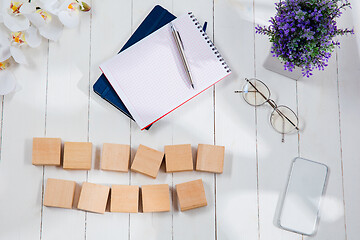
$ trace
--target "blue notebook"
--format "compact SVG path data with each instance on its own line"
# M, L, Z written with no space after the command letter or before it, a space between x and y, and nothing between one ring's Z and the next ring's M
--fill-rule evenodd
M123 47L120 51L121 52L129 47L152 33L168 23L177 18L165 9L158 5L156 5L140 25ZM107 101L122 112L131 119L134 120L132 116L109 82L103 73L93 86L94 92Z

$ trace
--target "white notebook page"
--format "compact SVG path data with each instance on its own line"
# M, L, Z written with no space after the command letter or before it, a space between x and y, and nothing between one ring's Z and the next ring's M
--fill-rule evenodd
M195 89L192 88L185 72L181 59L171 32L170 25L168 24L158 30L109 60L99 66L141 129L143 129L159 119L201 92L208 88L231 73L217 52L211 45L198 27L196 19L189 13L174 20L173 22L181 37L184 47L186 57L188 61L193 78Z

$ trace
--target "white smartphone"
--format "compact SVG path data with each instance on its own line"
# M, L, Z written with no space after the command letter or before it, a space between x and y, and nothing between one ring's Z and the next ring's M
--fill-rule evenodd
M279 216L278 223L280 227L286 230L306 235L315 235L319 218L319 212L321 200L325 190L328 172L328 167L324 164L301 158L295 158L293 161L282 205Z

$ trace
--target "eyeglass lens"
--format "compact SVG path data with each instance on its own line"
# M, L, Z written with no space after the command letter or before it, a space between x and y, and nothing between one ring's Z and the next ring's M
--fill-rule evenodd
M274 109L270 117L270 121L274 129L280 133L284 133L285 134L289 133L295 129L298 124L298 119L295 113L289 108L285 106L279 106L275 109Z
M254 106L258 106L263 104L268 100L270 96L270 92L266 85L262 82L258 80L254 79L251 79L247 81L248 82L244 85L242 93L244 100L249 104Z

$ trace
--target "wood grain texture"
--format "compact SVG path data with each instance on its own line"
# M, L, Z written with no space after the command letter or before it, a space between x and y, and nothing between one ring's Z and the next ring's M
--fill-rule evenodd
M300 133L299 154L302 157L323 163L329 167L330 171L329 178L327 182L326 192L320 210L321 215L317 235L304 239L326 239L330 238L339 239L344 239L346 236L344 218L344 207L342 183L341 157L340 142L339 119L338 98L332 96L337 96L337 74L336 51L333 55L329 61L329 65L325 71L315 73L313 78L317 81L306 80L298 82L299 111L299 115L306 119L306 129ZM318 132L325 133L327 134L318 134Z
M61 137L64 142L87 142L88 138L89 112L88 114L89 96L89 51L90 41L89 37L90 29L90 14L80 14L80 23L76 28L70 29L64 29L61 37L58 42L50 42L47 50L49 55L45 66L47 66L47 84L44 86L47 90L47 94L44 100L46 103L44 116L45 120L43 133L45 137ZM82 211L58 211L64 209L48 208L43 208L42 212L41 239L48 239L59 240L64 239L75 240L82 239L85 235L85 217L86 213ZM79 170L66 171L61 168L48 167L46 166L43 173L43 185L47 178L55 178L76 181L78 184L87 180L87 171ZM62 223L60 227L58 223L60 218ZM77 189L75 195L79 194Z
M199 171L218 173L222 173L223 171L224 162L225 148L224 146L218 146L203 144L199 144L198 147L196 165L196 170Z
M216 85L215 96L215 144L226 146L225 162L223 173L216 176L216 229L217 239L236 239L240 236L244 239L271 239L271 235L259 235L260 226L259 219L263 216L259 213L258 196L258 177L256 123L256 113L254 108L244 103L241 95L234 94L234 90L239 90L243 85L244 77L255 76L255 51L256 45L254 37L254 1L242 0L217 0L214 6L214 42L232 70L231 78Z
M172 238L175 240L188 239L210 239L214 240L216 237L216 231L215 229L216 223L215 179L213 174L209 173L193 171L187 172L178 172L172 174L172 197L173 201L172 205L173 209L172 217L173 221L172 232ZM210 144L214 144L215 137L214 126L214 86L199 95L172 113L171 120L171 126L172 138L164 145L175 144L192 144L192 154L195 163L197 146L199 143ZM204 208L198 208L191 211L183 212L180 211L175 189L176 184L199 179L200 177L203 181L208 206ZM191 0L173 0L173 12L176 16L180 16L188 11L192 11L202 26L207 21L207 28L206 32L211 39L213 39L214 27L214 1L202 0L193 1Z
M172 212L164 212L160 214L130 214L130 229L128 237L132 240L143 240L144 236L149 239L164 240L172 239L172 230L173 226L172 221ZM164 146L171 143L172 137L171 127L170 123L172 118L171 115L165 117L161 120L161 124L154 124L149 131L141 131L135 122L130 122L131 126L130 132L132 152L132 160L136 153L136 150L140 144L145 145L158 151L163 151ZM146 1L140 0L132 0L132 21L131 28L134 32L147 14L151 11L156 4L158 4L172 12L172 0L150 0ZM170 185L172 182L172 177L170 174L166 174L162 167L161 167L155 180L145 175L130 171L130 185L137 185L139 186L151 184L166 184Z
M306 239L327 239L331 238L338 239L346 239L344 216L344 209L341 158L339 120L338 98L336 97L338 93L337 86L337 64L336 51L329 61L329 65L325 70L314 73L314 79L307 79L298 82L299 116L306 120L306 127L303 132L300 132L299 153L301 157L324 163L330 170L329 177L327 183L326 192L321 206L320 213L321 214L317 233L315 236L303 238Z
M159 169L164 157L164 153L140 144L137 150L135 157L131 166L131 170L148 176L154 178L157 176Z
M178 199L181 211L185 211L196 208L202 207L207 205L206 197L204 188L203 183L201 179L193 181L177 184L176 187L176 192Z
M164 147L165 157L166 172L174 172L189 171L193 171L193 162L191 145L189 144L183 144L181 145L168 145Z
M102 144L106 142L130 145L130 120L106 101L92 91L92 87L101 74L99 66L102 62L116 54L131 35L132 4L132 0L104 0L100 1L92 1L91 22L91 29L88 36L91 40L91 44L88 45L89 63L90 73L88 91L90 92L89 109L89 139L93 144L93 165L92 169L88 174L88 181L103 184L129 184L129 177L130 173L123 173L108 171L99 171L101 160L101 152ZM129 214L96 214L88 213L86 219L86 240L111 239L115 236L120 239L128 239L130 226L129 223ZM116 27L113 26L116 22Z
M355 187L360 180L359 169L360 171L360 150L357 139L360 133L360 128L356 126L360 119L360 111L357 110L360 105L360 99L359 95L360 83L357 78L360 74L360 65L359 32L355 30L355 36L338 37L338 39L341 43L341 48L337 50L338 56L338 81L341 142L342 172L344 191L344 199L345 213L344 217L346 229L346 237L348 240L358 238L360 226L359 218L360 212L360 189ZM360 6L358 2L352 1L353 11L345 11L338 23L339 27L343 28L348 27L348 28L360 26L358 22L354 22L354 19L359 13Z
M101 169L111 171L128 172L129 167L130 153L130 145L104 143L103 145L101 159Z
M145 185L141 186L142 200L143 213L156 212L166 212L170 211L170 197L169 186L166 184L157 184L155 185Z
M48 178L46 184L46 188L44 196L44 206L52 207L67 208L71 209L73 205L74 196L75 192L76 182L67 180L56 179Z
M282 142L282 135L276 132L270 123L270 115L272 111L271 106L265 105L256 108L258 165L259 215L259 232L260 236L272 236L278 239L288 239L301 240L301 235L282 230L275 224L277 219L283 192L284 192L292 160L298 156L298 136L297 131L284 136L284 142ZM255 53L256 77L262 81L269 87L271 94L271 98L279 105L285 105L296 112L297 110L297 82L291 79L268 70L263 66L270 51L271 44L266 36L255 34ZM255 19L260 23L265 23L269 18L275 14L274 3L277 1L255 0ZM300 125L303 126L305 120L300 114ZM246 107L251 108L243 99L239 99ZM298 81L306 81L306 79L302 79Z
M77 207L78 209L97 213L104 213L107 205L110 188L110 187L102 185L86 182L85 181L82 185L79 200Z
M32 165L32 138L36 136L43 137L45 129L46 83L47 69L46 71L48 45L45 41L43 45L36 49L28 48L24 49L24 54L29 57L29 65L16 67L11 69L18 83L19 88L17 92L4 96L2 112L2 131L1 150L0 173L0 188L2 193L7 193L0 197L1 215L6 217L0 217L1 233L1 238L12 240L19 239L39 239L40 235L42 200L42 167L37 167ZM29 56L37 56L35 59ZM20 229L15 226L22 226Z
M61 163L61 139L59 138L33 138L32 164L35 165L50 165L59 166Z
M139 199L139 187L137 186L121 185L112 185L111 190L110 211L113 212L138 213Z
M65 142L64 145L64 154L63 167L64 169L73 170L90 170L92 165L91 163L92 159L92 143L86 142Z

